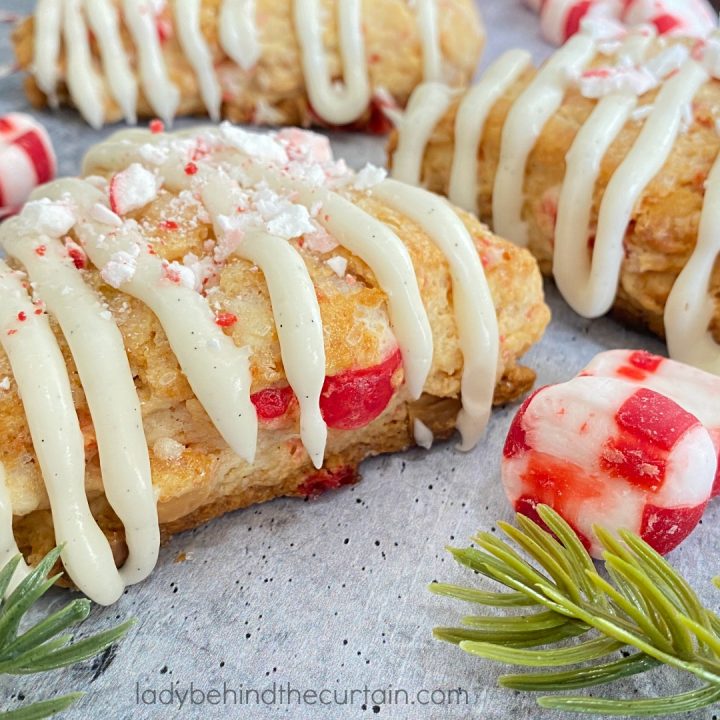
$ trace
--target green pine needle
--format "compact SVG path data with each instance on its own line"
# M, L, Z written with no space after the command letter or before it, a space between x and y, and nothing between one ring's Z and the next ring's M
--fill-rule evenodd
M21 632L21 625L27 613L57 580L61 575L48 576L60 556L61 547L50 552L10 594L3 599L21 556L14 557L0 572L0 675L18 675L42 672L72 665L95 656L120 639L134 623L132 619L118 626L74 642L72 636L64 632L85 620L90 613L91 602L85 598L73 600L62 608ZM85 693L75 692L67 695L0 713L0 720L39 720L66 710Z
M595 565L572 528L548 506L537 507L544 527L519 514L516 527L501 522L497 525L514 545L487 532L472 538L478 548L448 548L457 562L504 586L511 592L497 592L437 583L430 584L431 592L483 606L510 609L506 615L470 615L462 619L463 627L434 628L434 637L458 645L462 650L485 659L532 668L570 668L557 672L532 672L501 676L499 685L517 690L540 692L563 691L595 687L640 674L666 664L703 681L698 689L668 697L633 700L557 695L539 697L538 705L548 709L613 716L656 717L701 709L720 702L720 617L702 605L689 584L654 550L634 534L622 531L617 538L602 528L594 529L605 550L603 557L609 581L598 574ZM538 608L536 613L521 610L528 607ZM720 576L712 581L720 589Z

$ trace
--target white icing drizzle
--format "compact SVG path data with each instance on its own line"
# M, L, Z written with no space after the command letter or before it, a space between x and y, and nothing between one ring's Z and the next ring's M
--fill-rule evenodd
M708 79L707 73L694 61L690 61L664 85L657 97L654 108L637 140L611 179L605 191L599 212L597 232L589 277L581 277L576 272L575 281L579 286L588 283L583 291L583 314L589 317L597 317L608 312L615 300L624 253L623 241L634 209L646 187L662 168L669 156L679 133L685 107ZM576 236L584 242L585 234Z
M180 93L177 87L170 81L161 48L151 3L147 0L122 0L125 23L133 39L138 55L139 75L145 98L156 114L168 123L173 119L180 100Z
M248 71L256 64L260 57L261 50L255 18L256 8L255 0L224 0L221 7L219 27L221 44L226 53L243 69Z
M107 87L119 105L127 122L134 125L136 121L137 91L137 83L121 41L117 10L108 0L84 0L83 6L90 27L95 35L101 57L103 70L107 78Z
M672 358L695 366L720 376L720 349L709 331L710 324L715 313L715 302L709 291L714 265L720 251L720 156L716 161L707 181L706 191L697 244L690 258L675 283L666 304L664 318L668 348Z
M595 187L599 176L603 158L629 119L634 116L638 103L637 95L627 92L617 92L602 98L578 133L566 157L566 173L559 199L555 237L555 249L553 257L553 273L557 284L566 301L582 316L592 312L593 294L590 282L592 259L586 245L578 240L578 228L589 228ZM617 52L622 64L642 62L651 46L654 39L654 33L632 33L624 40Z
M430 325L422 300L410 254L405 245L389 227L338 194L319 188L308 187L279 175L269 178L269 182L297 192L299 202L310 208L321 202L323 211L318 220L339 244L361 259L370 267L388 298L390 320L402 355L408 392L413 399L420 397L432 364L433 340Z
M418 446L427 450L431 449L434 441L434 436L431 430L419 418L415 418L413 422L413 434L415 442Z
M587 121L580 130L566 158L566 174L559 200L553 259L553 271L555 280L563 296L576 312L583 315L592 315L595 298L595 290L590 283L592 260L581 228L589 228L595 187L600 171L602 161L607 151L627 122L637 104L637 98L631 95L613 94L600 101Z
M86 284L59 240L40 237L44 252L42 256L37 253L38 240L35 227L24 225L22 217L8 221L0 230L0 241L4 249L23 264L36 290L58 322L74 359L89 408L98 445L102 478L107 499L124 525L129 555L121 573L124 584L132 584L148 576L156 564L160 543L158 522L147 445L144 434L139 401L121 335L112 317L91 288Z
M449 107L454 91L446 85L438 83L425 83L416 88L398 125L398 144L393 157L392 176L397 180L415 185L419 184L421 180L422 161L426 147L435 128Z
M64 44L67 61L66 81L70 92L81 114L92 127L97 129L103 126L104 112L104 99L103 90L99 77L95 71L88 38L88 31L82 12L82 0L63 0L63 22Z
M529 52L522 50L512 50L506 53L489 68L482 78L464 97L458 108L455 125L455 149L449 183L448 196L453 203L469 211L478 212L477 195L478 149L480 145L489 113L497 102L531 65L532 59Z
M479 254L470 234L460 218L443 199L424 190L393 180L386 180L372 190L374 194L420 225L442 252L449 265L453 286L453 302L461 349L464 359L461 386L462 407L457 424L463 439L461 449L467 451L475 447L483 435L490 416L499 363L499 333L496 313Z
M419 32L423 48L423 76L425 82L442 82L444 78L442 62L442 55L437 0L414 0Z
M548 61L512 107L503 129L500 156L493 193L493 221L495 232L522 247L528 244L528 230L522 215L525 202L524 183L527 161L546 123L559 108L574 76L580 73L592 60L596 52L596 44L591 38L584 35L576 35Z
M336 125L348 124L359 117L367 108L371 95L362 29L362 9L361 0L344 0L336 5L338 17L340 48L344 78L343 87L337 87L330 77L323 45L323 27L320 0L293 0L294 21L300 47L308 95L314 110L325 120Z
M138 73L144 97L157 115L168 123L173 119L180 102L180 90L171 82L155 20L153 0L120 0L120 13L135 46L134 69L120 38L118 11L111 0L39 0L35 13L35 28L33 70L38 85L54 107L59 72L60 42L63 37L67 61L66 81L72 98L88 122L95 127L101 126L105 117L103 88L95 71L83 11L95 36L109 93L114 97L128 122L136 122L138 85L133 73ZM314 110L325 122L338 125L352 123L366 111L372 95L363 32L361 0L345 0L337 4L340 52L345 82L338 88L329 75L326 50L323 45L322 5L320 0L292 0L292 9L308 95ZM212 53L200 26L201 0L174 0L174 25L180 45L197 78L198 88L211 119L218 119L221 109L222 93ZM262 51L256 17L256 0L221 0L218 16L218 33L221 47L243 70L250 71L259 61ZM415 0L415 11L423 52L423 73L425 81L441 81L443 76L438 0Z
M20 553L14 537L13 528L13 517L11 501L6 482L6 475L4 465L0 462L0 571L10 561ZM30 568L25 562L21 554L21 559L12 576L5 595L6 598L30 572Z
M37 460L42 471L51 507L56 543L63 546L62 561L70 577L83 592L100 604L110 604L118 599L125 586L115 566L110 545L91 514L85 492L85 462L83 437L75 409L64 359L45 315L37 315L19 277L4 262L0 261L0 338L0 342L8 357L25 410ZM16 329L20 312L26 316L21 328L11 335L6 331Z
M300 408L300 433L302 442L316 467L322 467L328 430L320 411L320 398L326 375L326 361L321 313L314 285L302 257L285 239L262 232L255 231L245 234L234 253L254 263L262 270L268 289L281 348L281 355L286 377L298 400ZM228 186L229 178L213 173L205 177L202 193L203 201L215 224L216 235L221 238L223 231L218 219L233 214L232 188Z
M179 42L195 72L202 97L210 118L216 121L220 119L221 89L215 71L211 53L200 27L200 18L201 0L174 0L174 10Z
M167 278L163 261L147 251L146 244L139 232L129 223L111 224L98 219L101 215L93 210L99 206L109 213L108 222L112 219L103 194L85 181L63 180L52 184L57 191L71 195L82 213L76 232L93 264L99 269L128 256L133 259L134 273L121 284L122 291L142 301L153 311L163 328L173 351L194 393L219 432L234 452L250 463L254 459L257 435L257 415L249 397L250 374L247 348L238 348L219 328L205 298L194 290Z
M34 29L35 35L33 51L33 70L35 79L41 91L47 95L49 103L54 108L57 104L57 95L58 65L60 53L60 43L62 32L62 0L38 0L34 15Z

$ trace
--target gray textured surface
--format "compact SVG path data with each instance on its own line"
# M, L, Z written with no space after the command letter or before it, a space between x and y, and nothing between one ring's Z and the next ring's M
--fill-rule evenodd
M81 688L89 694L67 718L262 718L274 715L301 719L374 717L417 720L457 719L556 718L536 708L533 698L494 687L500 670L430 638L432 625L454 623L468 608L430 595L425 588L432 579L472 583L472 575L455 566L442 549L447 542L460 544L477 529L490 529L497 519L511 517L499 483L500 450L514 407L495 413L485 442L470 455L458 454L450 442L432 450L373 460L363 466L364 482L310 502L283 500L235 513L173 539L162 551L157 570L147 582L130 589L115 607L95 610L82 630L94 630L133 614L139 622L112 657L39 677L0 680L0 708L15 708L23 697L33 699ZM469 692L469 704L435 707L426 705L366 706L358 693L353 705L328 707L288 705L235 707L204 705L136 705L136 689L190 688L190 683L204 691L224 687L265 689L275 683L301 689L403 688L411 695L423 689L462 687ZM662 348L655 340L627 331L609 319L588 324L570 312L549 285L548 292L555 319L544 341L526 359L539 370L540 384L566 380L597 352L612 347ZM546 51L535 38L535 19L514 0L479 0L489 25L490 50L486 60L512 44L532 44L539 55ZM671 559L713 600L708 581L718 570L717 501L694 536ZM55 115L39 114L52 133L65 174L77 172L82 152L104 135L83 125L71 111ZM624 694L639 697L690 688L673 673L659 671L617 689ZM335 139L336 150L355 164L383 160L382 141L354 136ZM0 112L27 109L17 76L0 81ZM0 10L28 10L31 1L1 0ZM7 28L0 26L0 64L7 61ZM58 608L69 595L56 591L45 605ZM173 562L181 552L188 554L185 563ZM712 711L694 715L711 720Z

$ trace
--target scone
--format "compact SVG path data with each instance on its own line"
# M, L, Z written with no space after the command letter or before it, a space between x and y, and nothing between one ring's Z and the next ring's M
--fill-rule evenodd
M671 357L720 374L720 268L716 262L720 243L720 174L718 121L720 112L720 38L687 43L657 39L647 32L630 34L621 41L598 42L586 35L575 36L537 72L524 51L513 51L500 58L473 89L461 97L437 85L424 85L415 93L391 149L394 176L446 194L457 204L475 212L498 234L530 248L547 274L553 273L563 295L579 314L595 318L610 310L667 338Z
M383 131L389 129L382 110L404 105L414 87L424 80L443 81L460 88L470 82L484 42L482 23L472 0L170 0L37 0L35 14L21 23L13 36L19 66L28 71L27 94L35 105L73 104L93 127L123 119L133 124L137 117L159 117L168 122L176 115L199 115L272 125L326 125Z
M531 387L535 375L516 361L541 336L549 319L538 268L531 254L491 235L479 222L431 193L387 179L371 165L356 173L332 157L326 138L293 128L263 136L225 125L176 134L141 130L123 131L91 150L85 160L84 179L61 179L38 189L21 214L0 226L0 242L9 259L0 263L0 456L7 478L7 498L0 494L0 522L12 512L16 543L31 565L56 542L65 544L62 558L72 582L99 603L112 603L127 584L144 579L156 562L159 537L193 527L225 512L282 495L311 495L355 480L361 459L449 435L457 425L467 450L480 441L492 405L516 398ZM14 552L10 527L5 527L0 559Z

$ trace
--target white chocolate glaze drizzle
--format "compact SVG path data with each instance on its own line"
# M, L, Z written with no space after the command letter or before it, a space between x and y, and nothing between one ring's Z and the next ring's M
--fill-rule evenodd
M529 234L522 216L525 205L524 185L527 161L545 124L559 108L567 89L575 84L583 95L600 100L578 132L566 157L566 170L560 190L554 236L553 273L562 295L578 314L591 318L605 314L615 302L624 255L624 240L634 211L650 183L669 159L680 132L693 122L692 103L702 85L712 78L720 79L720 34L716 33L691 55L683 44L666 46L657 40L653 30L642 29L625 37L614 51L617 65L582 72L594 58L596 48L588 36L577 35L547 63L513 105L505 122L492 201L494 231L526 246ZM720 162L718 158L707 181L697 245L666 300L664 319L670 357L720 375L720 349L709 329L717 305L708 290L720 248ZM464 207L477 210L477 173L478 151L488 113L520 75L523 53L517 52L501 58L462 100L456 118L453 160L448 192L450 199ZM417 122L401 122L394 162L397 177L419 184L425 147L447 106L438 112L438 92L432 97L422 85L407 104ZM591 225L594 198L603 160L628 122L645 123L620 166L615 170L601 198L596 231ZM652 103L640 104L639 97L660 87ZM590 250L587 236L595 238Z
M163 57L152 7L149 0L122 0L123 19L133 39L138 55L138 72L144 96L157 115L168 123L172 120L176 112L180 98L180 91L170 80Z
M522 215L525 200L524 185L525 172L528 159L545 125L560 106L575 73L579 73L591 62L596 52L595 41L584 35L576 35L547 62L513 106L503 128L501 150L493 194L493 221L495 232L522 247L528 244L528 230Z
M443 82L442 53L440 39L440 31L437 5L436 0L414 0L415 7L423 50L424 80L428 82Z
M268 286L276 326L280 342L283 364L288 382L298 400L300 408L300 438L316 468L322 467L327 435L327 427L320 412L320 396L326 376L326 362L321 314L315 288L301 255L285 239L259 231L245 233L233 254L255 263L262 271ZM215 172L204 178L202 194L205 205L215 225L216 236L221 237L225 232L220 221L234 214L230 179Z
M709 291L712 274L720 249L720 157L715 163L708 179L697 244L690 258L675 283L665 306L664 319L667 343L671 357L720 376L720 349L709 330L715 311L715 302Z
M41 91L47 95L50 106L54 108L57 104L57 92L58 68L62 30L63 0L38 0L34 17L35 38L34 45L33 70L36 81Z
M103 70L108 80L108 87L121 109L127 122L132 124L136 123L137 83L121 41L117 12L115 8L110 4L110 0L84 0L84 10L87 15L88 23L96 38L101 57Z
M8 220L0 232L0 241L4 250L22 263L49 312L56 317L73 356L88 404L98 445L101 469L106 498L124 525L129 556L120 574L125 584L135 583L148 576L156 564L160 541L147 445L144 434L139 401L121 335L110 313L82 277L60 241L50 237L42 239L42 254L37 254L36 229L21 218Z
M336 126L350 123L362 114L369 104L371 94L362 29L362 11L361 0L345 0L337 5L341 57L344 75L343 88L336 87L329 75L322 40L323 29L320 0L293 0L294 20L302 55L308 95L313 107L322 118Z
M118 9L111 0L40 0L36 6L33 72L39 87L48 97L50 103L55 105L59 71L61 39L68 59L66 81L72 98L88 122L95 127L102 126L105 116L105 91L95 70L85 20L94 32L108 93L115 99L129 123L135 123L137 112L137 75L146 101L157 115L167 122L172 121L180 102L180 90L172 82L163 52L152 0L121 0ZM346 0L337 4L339 47L345 83L338 87L329 74L326 51L323 45L323 7L320 0L292 0L292 10L307 91L314 112L327 123L342 125L354 122L367 110L372 96L364 38L361 0ZM198 88L210 117L217 120L221 114L222 94L212 50L200 24L201 0L173 0L174 29L181 48L196 77ZM248 73L261 60L262 50L254 0L221 0L217 17L219 44L230 59ZM423 72L425 81L438 81L443 79L443 55L441 47L438 0L415 0L414 12L423 53ZM121 43L119 19L127 29L136 49L133 59Z
M398 124L398 145L393 157L392 175L394 179L414 185L420 184L422 161L425 149L437 124L449 107L454 91L445 85L438 83L425 83L416 88Z
M4 262L0 260L0 343L8 356L25 410L38 463L42 471L51 506L56 544L64 545L61 557L67 572L79 588L99 604L112 604L121 594L125 586L116 568L109 543L92 516L85 493L85 462L83 437L75 410L65 362L46 316L35 312L38 308L31 302L20 278ZM18 319L25 316L22 329L17 331Z
M457 425L463 440L461 449L467 451L475 447L483 435L490 416L499 363L499 335L496 312L479 254L467 229L454 210L441 198L424 190L393 180L387 180L374 188L373 193L420 225L436 244L448 262L453 284L453 302L460 343L464 361L461 388L462 409L458 417Z
M82 0L64 0L63 13L64 44L67 57L67 81L68 87L81 113L90 125L96 129L102 126L104 114L104 103L101 82L95 70L90 50L87 27L82 10Z
M179 40L185 54L195 71L205 106L211 119L217 121L220 116L221 94L220 86L215 72L211 52L203 36L200 26L200 18L201 0L175 0L174 9Z
M481 80L465 95L458 109L455 126L455 136L456 150L454 155L449 184L448 196L453 203L469 211L477 212L477 157L487 118L492 108L500 98L519 78L531 65L531 56L527 51L513 50L506 53L489 68Z
M255 0L225 0L221 5L219 26L221 43L226 53L243 69L248 71L255 65L260 57L261 51L255 20Z
M656 99L654 108L647 120L639 137L608 184L601 203L590 277L575 276L575 288L587 282L585 293L587 306L583 308L588 317L597 317L609 311L615 300L624 253L623 241L636 204L647 186L667 161L679 133L685 106L690 103L699 89L708 79L708 75L699 64L691 60L673 77L664 86Z

